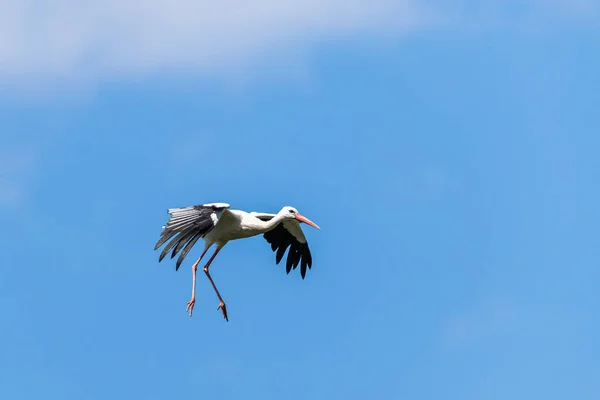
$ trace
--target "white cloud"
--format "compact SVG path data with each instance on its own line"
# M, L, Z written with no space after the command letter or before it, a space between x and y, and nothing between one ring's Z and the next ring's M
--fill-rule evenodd
M176 2L164 0L108 0L101 2L83 2L76 0L0 0L0 79L5 81L49 77L67 77L84 78L91 75L105 74L125 76L173 70L185 70L202 73L217 73L222 70L234 70L261 57L267 57L267 51L288 46L302 46L314 40L325 40L359 32L373 33L412 28L425 22L424 11L415 7L415 0L390 1L386 0L296 0L291 1L257 0L252 2L236 0L219 1L183 0Z
M597 15L596 2L591 0L490 0L478 2L459 0L425 2L417 0L294 0L289 1L259 0L252 1L230 0L219 1L185 0L174 2L166 0L107 0L99 2L85 2L77 0L0 0L0 84L17 86L46 84L50 82L59 85L99 79L128 79L168 72L216 76L244 71L250 66L283 58L282 53L290 58L299 57L314 43L374 34L395 35L432 26L447 25L448 20L454 21L453 30L464 24L519 14L521 9L533 10L536 15L558 14ZM272 56L274 50L278 51L278 57Z

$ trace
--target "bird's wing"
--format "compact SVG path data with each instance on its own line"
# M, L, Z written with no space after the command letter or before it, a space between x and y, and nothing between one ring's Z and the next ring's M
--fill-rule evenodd
M276 216L276 214L267 213L251 212L249 214L260 219L264 221L268 221L272 219L272 218Z
M302 278L304 280L307 268L310 269L312 265L312 256L305 236L299 222L295 220L285 220L279 224L273 229L267 232L263 235L266 240L271 246L272 250L276 252L276 264L279 264L289 246L289 249L286 264L286 273L288 273L300 264L300 270ZM256 213L250 214L264 221L271 220L276 214Z
M155 250L170 240L161 253L159 259L159 263L164 258L172 248L171 259L183 248L176 264L176 271L198 239L202 238L211 231L218 222L223 213L229 209L230 205L225 203L211 203L185 207L168 209L168 212L171 216L161 233L161 237L155 245Z

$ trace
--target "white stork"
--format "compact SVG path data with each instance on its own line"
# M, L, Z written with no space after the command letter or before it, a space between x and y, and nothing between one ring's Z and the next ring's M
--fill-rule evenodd
M312 267L312 259L306 238L299 223L303 222L320 230L320 227L301 214L293 207L285 206L276 214L261 213L236 210L230 210L230 205L225 203L211 203L185 207L168 209L171 216L161 232L161 237L155 245L155 250L172 239L165 247L159 257L159 263L172 248L171 259L180 251L182 251L176 263L176 271L198 239L203 238L205 243L203 252L192 267L192 295L186 309L191 317L195 302L196 272L198 264L211 246L216 243L216 250L203 268L206 275L211 283L220 302L217 310L221 309L224 318L228 321L226 305L209 273L209 268L212 262L221 249L231 240L246 238L262 234L271 247L276 252L276 265L280 262L287 248L290 248L286 263L286 270L288 274L300 264L301 275L303 280L307 269Z

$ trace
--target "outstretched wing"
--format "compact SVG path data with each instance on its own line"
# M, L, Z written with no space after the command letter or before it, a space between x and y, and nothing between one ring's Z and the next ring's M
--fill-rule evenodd
M155 245L155 250L168 242L159 257L159 263L164 258L171 249L173 249L171 256L172 259L179 251L183 249L176 263L176 271L178 269L185 258L198 239L202 238L211 231L218 222L222 214L229 209L230 205L225 203L211 203L185 207L168 209L168 212L171 216L161 233L161 237Z
M294 220L285 220L279 224L273 229L267 232L263 235L266 240L271 246L272 250L276 253L276 264L279 264L289 246L289 249L286 264L286 274L299 265L302 279L306 276L307 266L309 270L312 265L312 256L306 238L298 221ZM266 221L270 220L276 215L263 213L250 213L260 219Z

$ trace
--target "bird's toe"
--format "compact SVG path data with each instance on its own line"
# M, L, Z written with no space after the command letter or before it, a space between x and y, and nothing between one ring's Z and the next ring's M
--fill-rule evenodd
M221 310L223 315L227 322L228 320L228 318L226 306L224 303L221 303L217 308L217 310Z
M195 300L191 300L187 303L186 312L190 311L189 312L190 317L192 316L193 308L194 308Z

